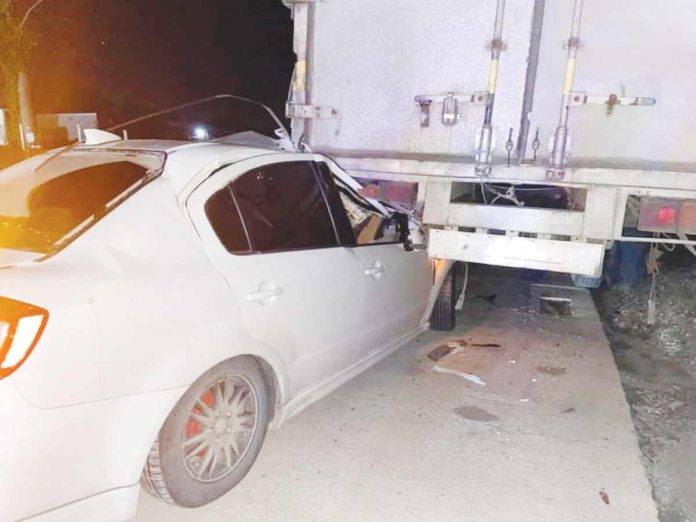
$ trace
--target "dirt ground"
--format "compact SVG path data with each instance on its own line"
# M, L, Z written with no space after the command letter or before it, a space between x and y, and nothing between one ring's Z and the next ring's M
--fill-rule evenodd
M692 257L668 258L657 281L657 320L653 327L647 324L647 304L650 287L650 279L642 281L629 291L616 288L596 291L595 299L614 353L639 438L644 460L662 522L696 521L696 264Z

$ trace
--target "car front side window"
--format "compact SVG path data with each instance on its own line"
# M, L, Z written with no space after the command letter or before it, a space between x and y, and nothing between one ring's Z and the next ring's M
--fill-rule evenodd
M370 210L368 206L348 190L337 187L327 163L317 163L318 171L329 202L341 243L347 246L365 246L397 243L401 242L401 233L397 217L387 217Z
M331 217L323 193L311 164L306 162L292 162L271 165L256 169L243 175L231 184L231 189L246 229L253 252L260 253L322 248L339 246Z

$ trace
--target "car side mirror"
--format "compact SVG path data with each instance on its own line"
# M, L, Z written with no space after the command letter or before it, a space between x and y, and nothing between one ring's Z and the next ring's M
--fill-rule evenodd
M410 236L409 219L408 215L404 214L405 213L396 212L393 216L398 228L399 234L399 241L403 244L405 251L409 252L414 250L412 241Z

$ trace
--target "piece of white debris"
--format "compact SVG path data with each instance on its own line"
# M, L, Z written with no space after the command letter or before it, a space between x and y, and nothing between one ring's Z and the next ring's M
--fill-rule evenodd
M538 382L536 378L532 378L531 382L535 383Z
M486 382L476 375L451 369L437 365L433 366L433 371L440 373L455 375L463 378L469 381L482 386L486 386Z
M518 401L522 402L529 402L529 398L523 398Z
M512 365L516 364L517 361L515 359L511 359L510 361L509 359L509 364L514 364Z

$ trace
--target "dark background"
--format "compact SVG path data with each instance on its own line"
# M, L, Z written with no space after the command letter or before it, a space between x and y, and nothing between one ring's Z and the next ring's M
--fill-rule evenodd
M37 43L31 53L28 70L35 112L98 112L102 128L151 111L207 96L224 92L244 95L269 104L282 115L294 61L290 11L278 0L47 0L36 10L29 23Z

